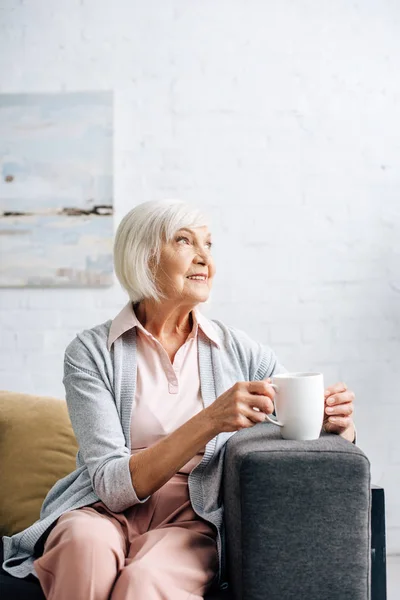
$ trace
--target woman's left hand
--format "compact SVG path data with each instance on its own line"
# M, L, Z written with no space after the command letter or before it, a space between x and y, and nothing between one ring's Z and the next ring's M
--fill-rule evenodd
M354 408L353 403L355 396L354 392L348 390L346 384L342 383L337 383L325 389L325 407L323 427L326 432L337 434L352 442L355 436L355 431L352 416Z

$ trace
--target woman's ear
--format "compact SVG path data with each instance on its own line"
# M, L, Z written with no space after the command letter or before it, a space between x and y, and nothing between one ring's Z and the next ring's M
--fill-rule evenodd
M152 253L148 261L148 266L153 278L155 278L157 270L157 262L156 257L154 253Z

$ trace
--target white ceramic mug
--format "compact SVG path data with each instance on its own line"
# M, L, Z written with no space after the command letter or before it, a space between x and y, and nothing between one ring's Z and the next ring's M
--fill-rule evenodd
M284 373L273 376L271 385L276 390L275 401L275 411L277 420L266 414L267 419L272 423L281 427L281 434L284 439L301 440L311 440L319 438L323 423L325 406L324 397L324 388L323 373L318 373L298 372L294 373Z

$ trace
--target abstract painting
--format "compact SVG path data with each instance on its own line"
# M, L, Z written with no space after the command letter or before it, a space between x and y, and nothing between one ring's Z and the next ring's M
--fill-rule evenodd
M71 287L112 285L113 277L112 252L113 227L112 92L67 93L47 94L0 94L0 287Z

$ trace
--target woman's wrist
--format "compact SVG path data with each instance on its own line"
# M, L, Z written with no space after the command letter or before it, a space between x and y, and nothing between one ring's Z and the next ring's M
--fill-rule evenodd
M202 424L202 426L207 433L208 439L212 439L220 432L216 426L215 420L212 416L209 406L200 412L196 416Z
M355 440L355 430L354 423L350 423L352 424L344 431L340 434L340 436L349 441L353 443Z

